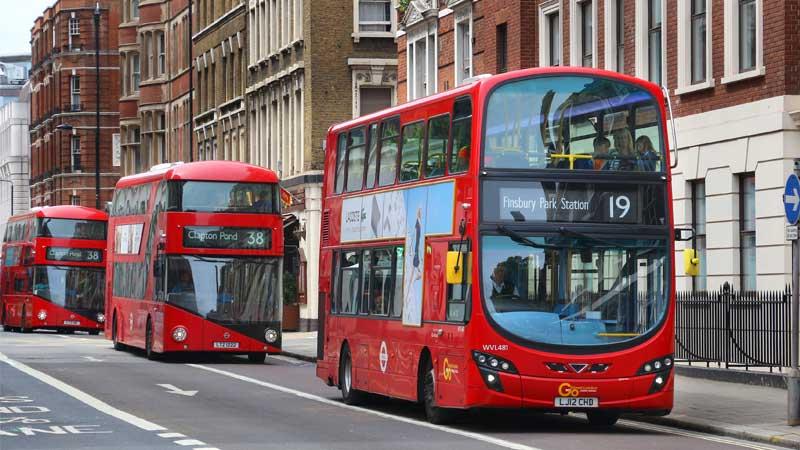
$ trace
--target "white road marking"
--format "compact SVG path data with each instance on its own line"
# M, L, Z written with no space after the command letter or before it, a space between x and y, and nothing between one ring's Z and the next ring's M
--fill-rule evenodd
M0 353L0 362L5 363L38 380L49 385L54 388L99 411L147 431L166 431L166 428L113 407L98 399L49 375L28 366L20 362L11 359L2 353Z
M738 446L756 450L774 450L778 447L764 445L757 443L744 441L736 439L685 430L678 429L665 426L657 425L646 423L636 422L628 420L620 420L619 425L629 428L651 431L668 434L676 435L704 440L719 443Z
M164 433L159 433L158 436L162 438L169 439L184 438L187 436L185 435L180 433L172 432L168 432Z
M195 439L184 439L182 440L174 441L175 444L182 446L194 446L205 445L207 444L203 442Z
M436 425L430 423L360 407L349 405L304 392L230 372L198 364L187 364L187 366L204 370L264 387L298 397L341 408L364 413L384 418L418 426L468 438L505 448L516 450L541 450L537 448L481 434L444 426Z
M289 363L293 365L303 365L312 364L305 361L299 360L298 359L282 355L269 355L269 359L274 359L282 361Z
M195 395L199 392L196 390L183 390L171 384L157 384L157 386L161 387L167 390L168 393L186 396L190 397Z
M104 360L95 358L96 357L88 356L83 356L84 359L91 362L104 362Z
M201 448L195 448L192 450L220 450L219 448L203 447Z

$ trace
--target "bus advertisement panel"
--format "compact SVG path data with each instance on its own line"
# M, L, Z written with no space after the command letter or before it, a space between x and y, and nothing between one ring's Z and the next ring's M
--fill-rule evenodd
M106 288L108 299L105 313L110 318L105 331L117 349L127 346L143 348L150 359L164 353L209 351L245 354L254 362L264 361L266 354L280 351L282 302L281 287L283 232L278 180L273 171L237 162L209 161L158 167L149 172L120 179L111 208Z
M332 127L327 140L320 263L320 325L317 376L340 388L345 402L356 403L366 391L423 403L429 421L444 422L461 409L493 407L585 412L592 423L613 424L621 413L667 414L673 406L674 240L664 98L657 85L615 73L580 68L524 70L481 79L462 87Z
M105 248L107 217L105 213L94 209L76 206L57 206L53 207L34 208L31 212L13 217L9 220L3 242L3 263L0 278L3 293L0 311L0 321L6 331L14 329L26 332L36 329L54 329L62 332L87 331L92 334L99 334L104 325L104 292L99 288L105 284Z

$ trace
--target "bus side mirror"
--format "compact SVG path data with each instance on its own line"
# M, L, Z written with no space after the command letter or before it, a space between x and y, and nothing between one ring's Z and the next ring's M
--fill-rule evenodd
M465 279L469 282L469 278L464 276L465 265L468 273L471 267L471 252L466 253L455 251L447 251L446 272L446 278L447 284L459 284L463 283Z
M693 239L695 235L693 228L676 228L674 231L675 241L688 241Z
M695 249L690 249L683 250L684 268L685 275L693 277L699 275L700 260Z

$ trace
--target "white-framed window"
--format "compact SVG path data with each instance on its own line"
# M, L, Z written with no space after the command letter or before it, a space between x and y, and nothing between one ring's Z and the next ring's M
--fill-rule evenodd
M74 111L80 110L80 76L76 75L72 75L70 78L70 101L71 109Z
M164 74L166 71L166 51L165 34L162 32L158 32L156 41L157 47L157 58L158 64L157 68L159 76Z
M746 173L739 176L740 186L740 275L741 290L746 291L752 291L756 289L757 285L757 271L758 267L756 263L756 195L755 174L751 173Z
M765 71L763 60L763 0L724 0L725 9L724 13L725 25L725 76L722 80L723 83L735 82L739 80L763 75Z
M129 0L129 9L129 13L131 20L134 20L139 18L139 0Z
M71 17L69 20L69 35L72 36L77 36L80 34L79 23L79 19L76 17Z
M663 20L666 10L666 3L662 0L636 0L636 76L661 85L665 83L666 72L665 58L666 54L663 50L666 42L666 24Z
M539 38L540 46L539 54L540 66L558 66L562 64L562 43L561 32L562 28L560 11L561 1L549 1L541 5L539 11L540 34Z
M714 86L711 54L712 50L711 29L708 22L712 16L712 2L708 0L679 0L678 5L678 19L677 23L678 33L678 88L675 93L682 94L712 87Z
M438 55L437 24L424 23L419 25L416 31L408 33L407 56L408 65L407 86L407 92L408 100L412 100L436 93L437 89Z
M130 54L130 59L131 93L135 93L139 91L139 88L141 80L140 63L138 51Z
M81 170L81 154L80 137L72 135L71 140L71 153L70 151L71 170L74 172Z
M625 0L606 0L604 13L605 21L605 69L612 70L623 73L625 68L625 45L626 41L625 24L625 11L624 6Z
M597 6L596 1L592 0L571 0L571 11L570 42L572 42L571 49L571 64L574 66L595 67L597 60L596 42L597 42L595 31L596 30Z
M354 0L354 30L353 37L357 43L360 38L369 37L393 37L397 28L397 16L391 0Z
M454 50L455 54L456 78L456 85L460 85L465 79L472 77L472 54L473 50L472 45L472 16L471 3L466 8L460 9L456 12L455 27L455 45Z
M80 200L80 196L74 195L70 195L70 205L75 206L80 206L81 204Z

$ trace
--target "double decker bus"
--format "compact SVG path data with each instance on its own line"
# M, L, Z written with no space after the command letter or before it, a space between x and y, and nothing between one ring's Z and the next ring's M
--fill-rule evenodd
M105 319L103 287L105 277L104 260L107 220L106 213L91 208L76 206L53 206L33 209L29 212L11 217L7 224L3 242L2 255L0 316L4 331L18 330L24 333L37 329L50 329L69 333L80 330L96 335L103 329Z
M345 402L356 403L368 392L423 403L428 420L439 424L468 408L529 408L552 412L584 411L592 424L613 425L621 413L667 414L673 406L674 241L664 95L655 84L616 73L582 68L550 68L525 70L471 80L471 84L331 127L327 138L320 255L320 324L317 375L330 385L339 387Z
M267 353L279 352L281 343L281 284L283 237L278 178L273 171L242 163L221 160L156 166L149 172L122 178L117 184L110 210L106 294L106 336L111 338L117 351L128 346L143 348L150 359L172 352L222 352L246 354L252 362L264 362Z

